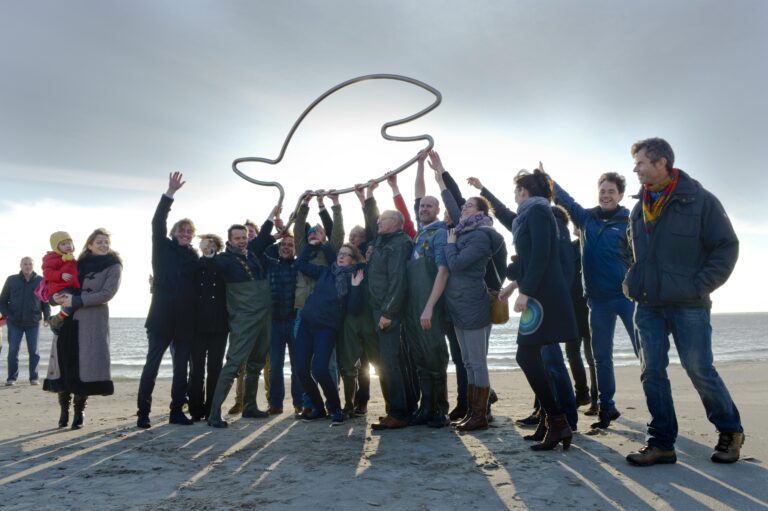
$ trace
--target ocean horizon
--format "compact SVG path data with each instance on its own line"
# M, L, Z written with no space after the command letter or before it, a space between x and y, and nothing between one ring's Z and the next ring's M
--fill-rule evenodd
M714 362L728 362L768 360L768 312L750 313L724 313L712 315L713 341ZM147 339L144 324L145 318L110 318L112 371L113 379L138 379L144 364L147 350ZM488 358L488 363L490 371L515 370L519 369L515 360L518 317L512 317L506 325L495 325L492 330ZM614 342L614 366L626 366L639 365L623 325L618 320ZM39 342L40 364L38 371L41 379L45 377L51 348L52 334L49 329L41 326ZM26 346L23 342L19 354L20 382L28 381L28 358ZM7 332L3 331L3 351L0 357L0 377L7 378ZM166 353L160 368L158 378L169 378L173 375L170 353ZM680 364L674 344L671 340L670 364ZM287 377L290 373L287 355L284 372ZM453 364L449 363L448 371L453 373Z

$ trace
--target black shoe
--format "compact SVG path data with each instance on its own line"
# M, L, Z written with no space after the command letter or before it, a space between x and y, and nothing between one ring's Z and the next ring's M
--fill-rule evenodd
M228 427L228 423L224 420L220 419L213 419L209 418L207 422L209 426L216 428L223 429Z
M83 412L81 412L75 411L72 422L71 427L72 430L81 429L83 426L84 416Z
M137 427L143 429L149 429L151 426L150 420L148 415L139 415L137 419Z
M591 424L591 428L607 429L610 425L611 421L615 420L619 418L621 414L615 407L606 411L602 410L599 413L599 421Z
M257 408L251 408L249 409L244 409L242 413L242 418L256 418L260 419L269 417L269 413L267 411L263 411Z
M179 425L193 425L193 420L186 416L184 412L180 410L171 411L169 418L169 423Z
M516 420L515 422L520 425L527 426L537 426L540 421L540 415L538 411L537 411L532 413L532 414L525 418Z

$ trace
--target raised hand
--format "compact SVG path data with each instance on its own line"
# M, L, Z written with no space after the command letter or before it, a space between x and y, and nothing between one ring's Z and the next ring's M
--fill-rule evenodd
M479 179L475 177L468 177L467 181L469 185L474 187L479 190L482 190L484 187Z
M301 199L302 203L304 206L308 206L312 196L313 191L311 190L307 190L302 194Z
M369 198L373 197L373 192L379 185L379 183L374 180L370 180L367 184L367 198Z
M360 202L361 206L364 206L365 198L365 185L363 184L356 184L354 192Z
M351 282L352 286L359 286L362 282L364 279L364 270L360 267L353 275L351 279Z
M178 190L186 183L183 180L183 175L180 171L176 171L169 174L169 181L168 188L165 194L172 197L175 193Z
M443 173L445 170L439 155L434 149L429 152L429 158L428 162L431 168L437 172Z
M327 194L330 198L332 202L332 205L335 206L339 205L339 195L336 191L335 189L330 189Z
M326 191L323 189L315 190L318 207L321 209L324 208L324 196L326 195Z

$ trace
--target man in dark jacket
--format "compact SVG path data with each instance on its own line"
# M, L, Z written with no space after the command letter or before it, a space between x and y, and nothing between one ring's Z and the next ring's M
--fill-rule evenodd
M370 303L379 336L381 379L388 400L387 415L377 423L372 424L372 429L395 429L407 426L409 413L400 359L401 327L401 320L404 316L407 286L405 269L414 245L402 229L404 220L401 213L387 209L377 219L378 232L368 266L369 291Z
M226 281L226 296L230 335L225 364L217 382L208 421L209 425L218 428L227 427L227 422L221 418L221 408L243 363L245 367L242 418L266 418L268 414L258 408L256 401L259 376L264 366L269 349L271 332L272 298L267 273L266 249L276 241L271 234L274 225L283 226L278 217L279 207L275 207L269 217L264 223L257 237L248 242L246 227L242 225L234 225L229 228L226 251L203 263L214 265Z
M669 344L668 336L671 331L682 364L701 398L709 419L719 431L719 440L711 457L714 462L732 463L738 460L744 436L739 413L724 383L713 366L710 315L710 293L726 282L738 259L738 239L720 201L686 173L674 167L674 152L664 139L652 138L634 143L631 152L635 161L635 171L642 186L638 202L631 213L629 233L634 259L624 281L625 294L637 303L635 321L638 331L642 369L641 378L651 418L646 446L626 457L630 463L643 466L677 461L674 446L678 430L667 371Z
M33 271L33 260L29 257L23 257L20 264L20 272L7 278L0 295L0 313L7 321L9 351L7 360L8 364L8 375L6 386L14 385L18 377L18 355L21 343L22 337L26 337L27 346L29 354L29 374L30 384L38 385L38 374L37 369L40 357L38 347L39 323L42 315L47 327L50 316L50 305L46 302L41 302L35 295L34 291L43 279Z
M152 220L152 264L153 272L152 299L145 326L147 330L149 344L146 362L141 375L137 401L137 427L145 429L150 427L149 415L151 410L152 394L161 362L166 350L172 346L173 374L169 422L173 424L192 425L192 420L183 413L182 408L187 398L187 371L195 329L194 319L197 303L198 256L191 244L195 231L194 224L188 219L179 220L171 229L171 237L167 237L167 218L176 193L185 183L181 172L175 172L169 176L169 187L161 198Z
M557 203L567 210L574 224L580 231L583 284L590 311L589 317L599 396L599 419L592 428L608 428L611 422L620 416L614 401L616 386L613 361L613 342L617 317L621 319L634 347L636 343L633 324L634 304L623 295L621 286L631 259L627 236L628 210L619 204L623 198L626 186L624 177L614 172L603 173L598 180L599 206L586 210L558 184L553 183Z

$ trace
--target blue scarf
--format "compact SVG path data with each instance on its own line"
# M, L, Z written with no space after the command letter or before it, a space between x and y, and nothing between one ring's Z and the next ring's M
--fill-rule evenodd
M530 210L535 206L540 205L550 208L550 201L544 197L536 196L534 197L530 197L524 200L517 208L517 215L512 224L513 237L517 237L520 229L525 222Z

